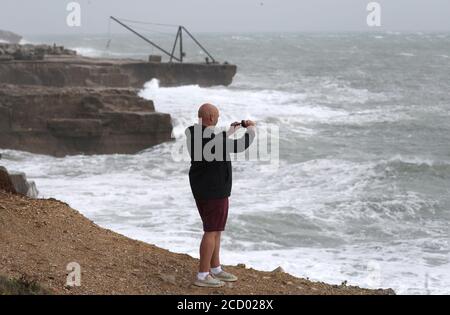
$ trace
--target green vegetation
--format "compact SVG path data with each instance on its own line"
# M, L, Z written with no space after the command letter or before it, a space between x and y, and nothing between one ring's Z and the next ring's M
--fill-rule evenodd
M4 276L0 276L0 295L41 295L49 293L38 284L34 281L26 279L23 276L19 279L10 279Z

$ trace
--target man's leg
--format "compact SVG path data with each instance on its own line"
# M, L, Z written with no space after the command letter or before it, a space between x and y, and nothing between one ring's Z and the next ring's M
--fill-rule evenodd
M218 231L216 235L215 242L215 246L214 251L212 255L211 263L210 264L211 268L215 268L220 266L220 247L221 235L221 231Z
M221 264L220 263L220 250L221 232L217 232L214 251L211 258L211 269L210 271L214 278L216 278L222 281L229 282L233 282L238 280L238 278L234 275L228 272L225 272L222 268Z
M216 242L216 238L217 232L205 232L202 239L200 246L200 261L199 272L209 272L210 270L212 257L215 250Z
M215 250L217 235L218 232L205 232L202 239L200 247L200 262L199 271L197 275L197 279L194 283L194 285L202 287L222 287L225 283L217 279L210 276L210 270L212 258L213 254Z

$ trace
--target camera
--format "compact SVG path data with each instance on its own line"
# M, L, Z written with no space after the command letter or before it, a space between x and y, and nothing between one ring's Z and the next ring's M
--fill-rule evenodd
M230 125L234 127L241 125L239 126L241 126L245 128L249 127L248 126L246 123L246 120L242 120L241 122L235 122Z

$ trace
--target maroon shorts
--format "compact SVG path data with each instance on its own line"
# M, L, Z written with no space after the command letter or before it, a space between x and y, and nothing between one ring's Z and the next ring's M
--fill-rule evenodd
M205 232L220 231L224 231L228 215L228 211L229 205L228 197L224 198L207 200L196 200L196 204L203 223L203 229Z

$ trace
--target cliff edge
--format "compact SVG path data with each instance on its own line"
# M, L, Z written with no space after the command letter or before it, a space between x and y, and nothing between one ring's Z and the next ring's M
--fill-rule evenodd
M394 294L393 290L372 290L343 285L330 285L297 278L281 271L265 272L249 269L242 265L224 267L235 274L241 279L237 283L216 289L197 288L191 285L196 273L198 260L184 254L176 254L149 244L131 239L98 226L64 203L53 199L31 199L25 196L13 194L0 190L0 274L13 279L28 279L34 283L38 283L43 289L51 294L243 294L352 294L363 295ZM66 287L67 265L72 262L78 263L81 268L81 287Z

